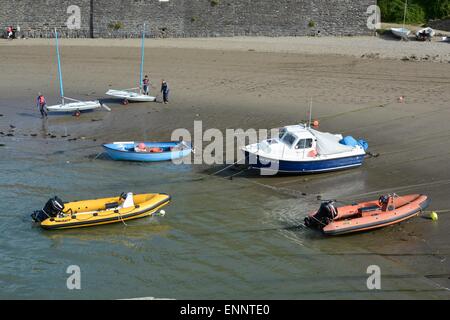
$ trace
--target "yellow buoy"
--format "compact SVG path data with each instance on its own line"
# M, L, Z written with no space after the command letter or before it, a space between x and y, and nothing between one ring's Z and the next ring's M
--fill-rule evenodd
M437 221L438 219L438 215L434 210L432 213L431 211L430 217L433 221Z

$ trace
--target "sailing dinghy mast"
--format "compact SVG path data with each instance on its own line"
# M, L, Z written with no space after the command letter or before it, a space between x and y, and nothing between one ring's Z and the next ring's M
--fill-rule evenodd
M113 90L111 89L106 92L106 95L112 96L116 98L122 98L125 105L128 101L145 102L155 102L157 99L157 97L150 96L148 93L143 93L144 81L144 72L145 50L146 24L145 22L143 25L141 37L142 37L141 42L141 56L139 77L140 77L139 81L134 84L139 85L130 89L118 90Z
M405 1L404 15L403 26L404 31L406 28L406 21L407 11L408 1L406 0Z
M57 58L58 72L60 88L60 93L62 101L62 104L64 107L65 103L64 90L63 83L61 65L60 53L59 46L58 33L56 27L55 29L55 36L56 44Z
M144 64L145 52L145 41L146 27L146 23L144 23L143 26L142 34L141 47L141 56L140 73L140 77L139 81L140 87L140 94L144 93L143 92L143 84L144 86L143 79Z

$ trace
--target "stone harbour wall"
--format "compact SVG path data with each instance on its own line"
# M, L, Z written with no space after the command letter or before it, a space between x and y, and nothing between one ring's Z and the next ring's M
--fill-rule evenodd
M202 37L235 36L304 36L321 34L338 36L371 34L367 26L368 15L367 10L370 5L376 4L376 0L172 0L165 1L154 0L0 0L0 26L3 30L9 25L21 27L19 35L29 37L52 37L54 28L58 28L63 37L138 37L144 21L147 25L148 37Z

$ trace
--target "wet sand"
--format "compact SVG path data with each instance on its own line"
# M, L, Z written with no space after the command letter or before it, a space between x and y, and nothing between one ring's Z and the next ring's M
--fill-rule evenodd
M371 152L381 154L376 158L368 159L363 167L355 170L309 176L260 177L247 174L236 178L259 186L262 190L284 195L291 199L313 199L317 196L348 201L377 198L381 193L426 193L432 198L431 210L439 211L439 222L416 218L386 230L335 239L310 238L309 246L318 247L323 254L347 255L349 266L361 267L353 256L368 255L375 264L387 265L394 275L386 281L386 286L402 293L401 297L424 297L447 298L450 285L449 235L450 219L450 125L450 65L445 59L449 44L403 44L400 53L392 54L389 48L398 43L377 39L304 39L294 39L225 39L197 40L188 39L148 41L145 70L156 87L163 78L169 82L172 91L171 104L131 104L125 107L112 100L106 100L113 112L100 111L83 114L79 119L69 116L52 116L43 124L33 103L37 92L42 91L50 104L58 102L55 50L50 40L27 40L12 42L0 41L0 54L10 60L1 64L0 90L1 104L0 131L6 133L15 125L14 134L28 141L48 141L47 133L56 135L55 142L77 137L73 148L87 147L100 152L95 146L105 142L122 140L167 139L175 128L192 129L194 120L202 120L204 129L249 128L273 128L305 120L310 98L314 100L314 118L321 120L321 130L364 138L369 142ZM61 45L66 96L85 99L104 98L107 90L133 87L138 80L139 60L139 42L135 40L64 40ZM430 48L435 48L444 62L426 62L400 61L405 54L430 55ZM378 58L361 58L361 54L383 52ZM16 142L2 135L0 142L8 146ZM398 103L399 96L405 96L405 103ZM198 172L205 172L205 166L197 167ZM294 208L304 215L304 208ZM311 46L300 46L308 40ZM382 292L373 298L384 298ZM333 45L341 40L345 45Z

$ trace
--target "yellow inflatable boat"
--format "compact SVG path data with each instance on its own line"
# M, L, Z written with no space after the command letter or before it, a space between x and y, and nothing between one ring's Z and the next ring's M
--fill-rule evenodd
M57 197L50 199L42 210L36 211L32 214L33 220L39 223L42 228L51 230L77 228L94 226L115 223L151 216L158 212L171 201L171 197L166 194L147 194L135 195L129 193L120 195L120 197L64 203Z

